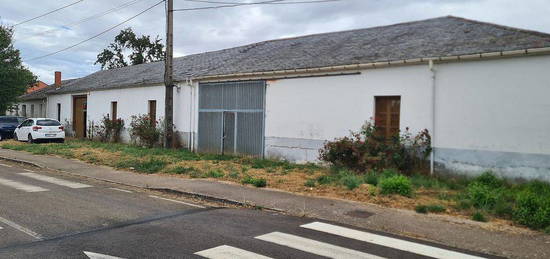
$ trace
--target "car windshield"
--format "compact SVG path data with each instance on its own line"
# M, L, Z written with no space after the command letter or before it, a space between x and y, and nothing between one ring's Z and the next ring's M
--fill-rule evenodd
M0 123L15 123L15 124L19 123L18 119L15 117L0 117Z
M54 120L38 120L36 124L36 125L41 126L59 126L61 125L58 121Z

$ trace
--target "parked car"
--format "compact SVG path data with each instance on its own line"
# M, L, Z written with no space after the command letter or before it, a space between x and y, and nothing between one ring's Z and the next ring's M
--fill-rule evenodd
M34 143L42 141L47 141L64 142L65 136L64 128L59 121L54 119L44 118L29 118L19 125L15 130L14 135L14 139L21 141L26 141L30 143Z
M26 118L22 117L14 116L0 116L0 141L4 139L8 139L13 137L14 130L18 127L17 126L21 124Z

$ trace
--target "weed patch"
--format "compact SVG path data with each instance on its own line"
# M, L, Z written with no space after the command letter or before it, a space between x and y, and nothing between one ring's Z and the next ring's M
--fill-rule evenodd
M398 194L407 197L411 197L413 193L412 186L410 180L406 177L402 175L393 176L386 178L382 178L379 184L380 189L380 193L385 195L392 194Z

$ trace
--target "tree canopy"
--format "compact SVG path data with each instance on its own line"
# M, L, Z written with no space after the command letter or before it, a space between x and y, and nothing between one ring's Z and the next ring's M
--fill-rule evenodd
M37 80L33 73L24 66L23 66L19 50L15 49L13 45L13 28L1 25L0 26L0 114L4 114L7 109L17 102L17 98L24 93L29 86Z
M149 35L143 35L138 37L131 28L126 28L117 35L112 43L98 55L95 64L101 64L102 69L109 69L122 67L163 60L165 56L164 46L158 35L153 41ZM125 53L129 51L130 53L126 58Z

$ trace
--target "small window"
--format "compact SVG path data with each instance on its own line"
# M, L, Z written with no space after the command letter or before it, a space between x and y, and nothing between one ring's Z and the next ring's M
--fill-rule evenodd
M156 123L156 100L149 100L149 117L152 123Z
M22 105L22 110L21 108L22 113L20 114L24 117L27 117L26 105Z
M400 96L380 96L375 98L375 125L379 133L383 136L388 139L395 136L399 134L400 124Z
M29 109L31 109L30 113L31 115L31 117L35 117L35 113L34 104L31 104L31 108Z
M118 118L117 111L117 103L118 102L115 101L111 102L111 120L116 120Z
M36 125L41 126L59 126L61 125L58 121L54 120L37 120L37 121Z
M60 121L61 121L61 103L57 103L57 120Z
M43 104L39 104L39 116L44 117L45 116L43 112Z

